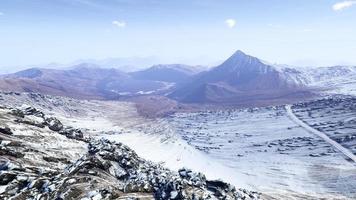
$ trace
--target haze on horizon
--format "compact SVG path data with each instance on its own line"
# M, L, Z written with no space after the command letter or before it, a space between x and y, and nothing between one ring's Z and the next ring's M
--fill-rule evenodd
M296 1L274 0L268 1L248 0L173 0L169 1L157 0L54 0L50 1L42 0L31 1L21 0L0 0L0 68L11 66L19 66L57 62L62 63L69 63L82 59L129 58L157 58L157 62L212 65L227 58L239 48L249 54L273 63L303 66L348 65L356 65L356 58L354 54L356 50L356 1L328 0L300 0Z

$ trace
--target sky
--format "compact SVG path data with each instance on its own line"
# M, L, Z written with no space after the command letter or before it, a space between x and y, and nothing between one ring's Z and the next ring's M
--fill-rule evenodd
M356 1L327 0L174 0L0 0L0 67L15 67L28 65L52 63L68 63L82 59L127 58L157 57L161 62L170 63L180 63L209 65L224 60L237 50L241 50L249 54L273 63L303 66L356 65Z

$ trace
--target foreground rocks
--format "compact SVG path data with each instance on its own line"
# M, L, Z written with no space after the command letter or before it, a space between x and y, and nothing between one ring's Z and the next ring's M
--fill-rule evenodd
M80 140L84 140L84 136L81 130L68 126L64 126L57 118L53 117L47 117L44 113L40 111L35 108L27 106L23 106L23 107L12 109L11 110L10 114L16 116L15 122L22 124L25 124L42 128L49 127L47 128L58 133L64 135L68 138ZM0 130L1 132L1 128L0 126Z
M207 180L203 174L194 172L185 168L175 172L167 169L162 166L140 158L135 152L123 144L102 139L98 140L85 136L81 130L63 125L59 120L53 117L48 117L43 113L31 107L13 109L8 107L7 121L1 123L15 123L8 127L0 127L0 199L112 199L234 199L259 199L259 194L236 188L229 184L219 180ZM50 148L42 152L35 140L42 139L48 137L48 133L54 140L45 140L49 143L44 145L51 146L61 140L66 145L80 145L87 146L85 151L80 156L72 157L73 152L66 153L63 149L61 156ZM33 134L19 135L18 125L33 130ZM34 140L33 144L29 143L30 139ZM17 127L13 131L10 127Z

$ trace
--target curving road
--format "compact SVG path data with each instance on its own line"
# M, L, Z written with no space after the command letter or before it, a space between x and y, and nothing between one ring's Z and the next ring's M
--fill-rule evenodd
M295 115L292 110L291 107L291 105L286 105L285 108L289 117L297 124L304 128L305 129L309 132L314 134L318 136L331 145L342 153L353 161L356 162L356 156L350 151L335 141L330 138L324 133L317 130L305 123L296 116Z

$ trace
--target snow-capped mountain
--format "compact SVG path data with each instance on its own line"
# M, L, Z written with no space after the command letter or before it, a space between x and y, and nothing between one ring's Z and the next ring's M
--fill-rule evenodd
M223 63L207 72L200 73L189 83L181 87L170 96L181 101L198 103L202 102L211 103L219 103L238 104L245 101L272 101L276 99L291 98L297 98L304 97L309 95L307 89L304 84L299 72L296 70L286 68L282 68L267 64L259 59L255 57L246 54L239 50Z
M356 66L333 66L329 67L305 68L300 69L300 72L305 81L306 84L311 87L319 88L328 93L335 94L356 95Z

